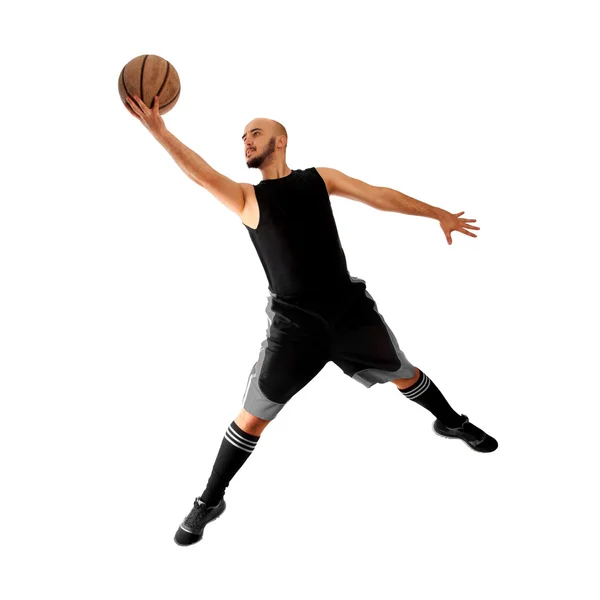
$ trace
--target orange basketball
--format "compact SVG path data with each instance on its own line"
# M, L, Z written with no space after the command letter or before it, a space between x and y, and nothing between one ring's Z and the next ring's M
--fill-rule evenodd
M170 111L176 104L180 94L180 81L178 73L171 63L157 55L140 55L129 62L124 66L119 76L118 85L119 94L123 103L126 104L126 96L138 95L148 107L152 108L155 95L159 97L159 113L162 115Z

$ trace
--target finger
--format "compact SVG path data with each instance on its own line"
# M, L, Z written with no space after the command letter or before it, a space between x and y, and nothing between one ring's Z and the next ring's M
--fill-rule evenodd
M129 105L134 112L137 116L141 116L140 114L141 110L135 101L129 96L126 99Z
M132 99L129 103L133 109L138 115L142 116L144 113L144 111L141 106L139 96L132 96L128 96Z
M472 233L462 229L460 230L463 234L464 233L472 237L477 237L476 235Z
M465 228L467 228L479 230L481 229L479 227L466 224L462 226Z
M133 97L143 114L146 115L150 112L149 109L142 99L136 95L133 96Z
M159 113L159 107L160 103L159 100L159 96L155 96L154 98L153 107L153 111L156 115L157 114Z

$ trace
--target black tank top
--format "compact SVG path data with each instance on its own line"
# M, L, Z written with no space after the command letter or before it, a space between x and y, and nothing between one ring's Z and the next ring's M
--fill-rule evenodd
M260 259L269 283L269 291L279 296L291 296L338 290L351 283L344 254L335 222L326 185L315 167L302 170L295 169L288 175L279 179L264 180L254 187L260 213L257 229L246 227Z

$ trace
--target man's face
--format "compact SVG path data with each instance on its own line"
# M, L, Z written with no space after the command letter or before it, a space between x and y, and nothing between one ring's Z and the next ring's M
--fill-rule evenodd
M257 126L250 126L248 131L243 139L247 168L260 168L265 162L275 151L276 141L274 136L269 139L264 129Z

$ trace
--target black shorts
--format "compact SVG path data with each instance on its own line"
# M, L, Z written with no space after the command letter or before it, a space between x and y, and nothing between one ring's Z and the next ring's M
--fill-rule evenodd
M366 289L366 281L350 276L351 283L342 293L329 295L285 297L270 293L266 310L269 321L266 338L262 343L258 359L251 370L242 402L244 409L260 419L273 420L287 401L313 379L329 361L334 362L343 372L368 388L377 383L384 383L400 378L413 378L416 368L409 362L399 346L395 336L379 312L373 299Z

